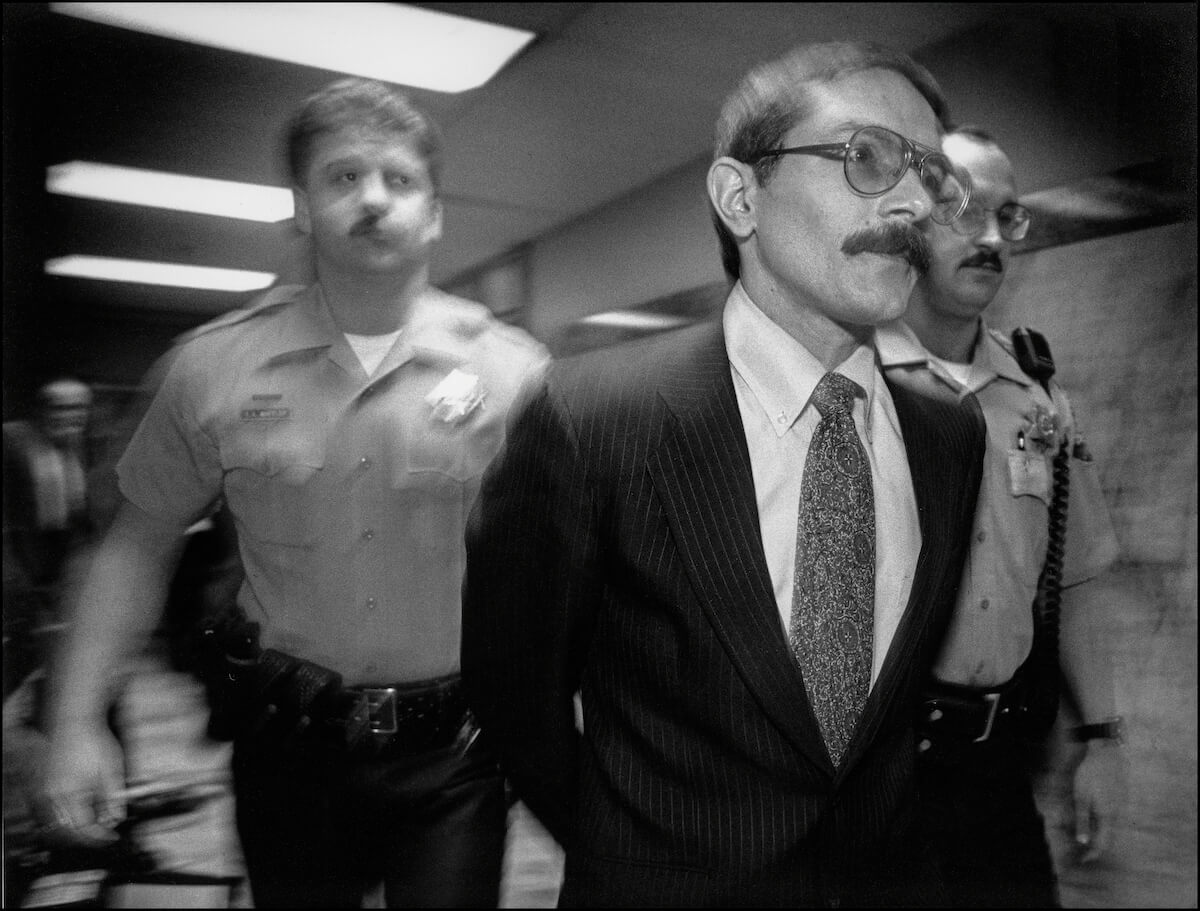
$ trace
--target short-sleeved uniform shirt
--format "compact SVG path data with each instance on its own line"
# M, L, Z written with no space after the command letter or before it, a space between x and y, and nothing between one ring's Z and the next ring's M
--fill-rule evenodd
M1033 603L1047 551L1054 457L1064 441L1071 451L1063 586L1070 587L1097 576L1115 560L1118 547L1094 463L1086 452L1066 396L1056 384L1051 383L1052 395L1020 369L1007 338L982 324L965 385L954 378L943 364L929 354L909 327L897 321L877 330L877 346L887 378L935 394L976 395L986 418L987 432L983 479L973 529L971 547L962 578L956 609L933 674L943 682L989 687L1007 682L1028 656L1033 640Z
M262 628L262 644L339 671L348 685L410 682L451 673L459 667L465 523L485 468L502 444L507 412L549 361L545 349L523 332L496 321L485 308L431 289L415 303L402 334L369 378L314 287L273 289L266 303L207 325L181 346L117 469L122 492L132 503L154 516L185 527L224 501L235 523L245 576L237 601Z

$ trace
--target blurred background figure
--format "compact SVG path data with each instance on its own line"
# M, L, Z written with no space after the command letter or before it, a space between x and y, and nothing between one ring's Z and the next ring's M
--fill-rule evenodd
M58 610L65 567L72 552L85 543L91 528L88 511L86 434L93 396L90 386L76 379L65 377L48 382L37 391L37 414L31 419L3 423L4 658L4 694L5 698L43 662L46 635L58 628L62 620Z
M3 787L6 905L16 893L13 884L22 881L21 863L35 845L36 834L28 801L30 778L42 755L42 741L33 726L40 706L46 666L57 633L63 629L62 607L70 557L85 546L91 531L87 490L88 459L87 430L93 402L92 387L77 379L62 376L38 388L33 416L3 423Z

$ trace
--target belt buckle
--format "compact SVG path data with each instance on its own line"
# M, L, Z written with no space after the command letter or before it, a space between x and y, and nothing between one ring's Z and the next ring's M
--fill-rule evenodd
M368 729L373 735L394 735L398 729L396 707L396 688L362 688L359 704L356 708L356 715L364 717Z
M980 743L988 740L992 731L995 720L997 715L1001 697L1001 693L997 692L990 692L983 694L983 699L989 703L987 719L984 728L983 733L972 741L974 743Z

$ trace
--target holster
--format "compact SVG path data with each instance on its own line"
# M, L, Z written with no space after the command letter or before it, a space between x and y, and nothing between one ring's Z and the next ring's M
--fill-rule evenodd
M232 740L248 727L251 709L247 695L252 689L252 681L261 651L259 644L260 625L249 621L244 612L236 604L216 614L202 619L197 630L197 671L205 688L210 710L207 734L214 740Z
M317 664L270 649L263 650L259 644L260 626L248 620L241 608L234 606L202 622L199 631L200 672L208 696L210 716L206 733L215 740L231 740L249 736L275 737L282 740L309 727L316 720L320 720L341 689L342 675Z

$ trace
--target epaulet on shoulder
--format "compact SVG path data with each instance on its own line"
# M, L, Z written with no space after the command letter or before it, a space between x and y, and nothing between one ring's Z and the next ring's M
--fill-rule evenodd
M1015 356L1015 348L1009 336L997 329L989 327L987 331L994 340L1011 355Z
M279 285L269 289L245 306L231 310L200 326L185 333L178 337L177 344L182 344L217 330L242 323L293 301L306 289L301 285Z
M449 325L453 332L467 338L473 338L485 332L492 323L492 313L486 306L437 289L433 289L436 293L435 303L437 307L449 317Z
M518 348L525 348L535 352L539 347L539 343L523 329L510 325L499 318L485 305L440 291L439 305L444 307L452 316L454 331L466 339L477 339L486 334L490 334L493 338L502 340Z

